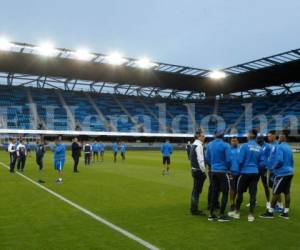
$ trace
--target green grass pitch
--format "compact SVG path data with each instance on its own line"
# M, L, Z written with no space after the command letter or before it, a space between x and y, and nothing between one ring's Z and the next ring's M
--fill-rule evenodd
M60 185L55 184L56 173L53 169L52 152L46 152L44 178L46 182L45 186L87 209L158 247L162 249L250 249L271 249L300 249L300 174L298 166L300 158L300 154L295 154L296 171L292 186L292 201L289 221L279 218L271 220L262 220L257 216L266 209L261 183L259 183L258 204L256 211L257 218L254 223L247 223L247 210L243 204L242 216L240 221L232 221L228 223L209 222L206 217L201 218L190 216L189 211L189 205L192 182L189 165L185 151L175 151L172 157L171 174L167 176L161 176L161 157L159 152L149 151L127 151L127 161L123 163L119 160L116 165L112 161L112 152L105 152L105 163L97 163L88 168L84 167L81 161L79 174L72 174L72 161L69 154L66 162L64 183ZM18 250L53 249L57 250L94 249L145 249L141 245L91 218L17 175L10 174L4 167L0 166L0 250ZM26 164L25 175L35 180L39 179L35 162L35 157L32 152ZM200 199L202 208L206 207L208 181L206 181L203 193ZM8 156L6 152L0 151L0 161L8 164ZM244 199L244 203L249 202L247 193Z

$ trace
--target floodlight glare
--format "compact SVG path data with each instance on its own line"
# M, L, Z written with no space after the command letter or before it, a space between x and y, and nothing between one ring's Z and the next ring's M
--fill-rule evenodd
M213 79L219 80L220 79L224 79L226 77L226 73L222 71L213 71L209 73L209 77Z
M36 47L36 49L40 55L47 56L53 56L57 51L51 43L44 43L40 45L41 46Z
M12 46L12 45L9 41L9 40L3 37L1 37L0 40L0 50L9 50Z
M75 52L75 57L79 60L85 60L87 61L92 59L93 55L94 54L89 53L89 51L85 49L80 49Z
M152 62L148 59L147 58L143 58L141 59L137 61L136 60L136 65L141 68L146 69L147 69L157 66L157 64Z
M118 52L113 52L115 53L112 53L106 57L106 61L111 64L116 65L120 65L126 62L127 62L127 60L121 56Z

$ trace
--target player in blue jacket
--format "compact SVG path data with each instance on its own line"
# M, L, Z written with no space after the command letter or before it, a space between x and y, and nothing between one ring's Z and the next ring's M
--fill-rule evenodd
M101 161L102 163L104 161L104 157L105 147L103 143L101 141L98 145L100 153Z
M169 171L171 160L170 162L170 157L173 152L173 147L170 143L169 140L165 140L167 141L161 145L161 151L163 158L163 169L162 174L165 175L169 175Z
M228 200L228 196L230 183L230 176L229 178L231 156L230 155L230 145L223 140L224 132L222 131L216 131L214 140L208 144L207 149L206 156L207 164L209 165L211 173L212 197L210 207L210 214L208 220L212 221L217 220L221 222L229 221L228 217L225 215L225 211ZM220 210L220 214L219 219L215 214L216 206L219 192L222 192L222 197Z
M230 141L231 142L230 155L231 156L230 161L230 197L231 207L231 211L234 211L235 209L235 203L237 191L237 181L239 177L239 158L238 160L240 148L239 147L239 142L237 137L232 137Z
M277 155L278 153L279 143L276 139L276 132L273 130L268 132L268 139L270 147L270 150L269 157L266 162L269 173L268 183L270 189L273 189L275 177L274 169L274 165L276 164ZM279 194L278 199L276 206L276 212L280 212L281 213L283 209L283 205L281 197Z
M94 141L94 143L92 145L93 159L93 163L97 162L96 161L96 159L98 163L99 159L99 146L97 142L98 141Z
M280 215L282 218L289 219L290 195L290 187L294 172L294 165L293 154L292 150L286 141L287 139L285 134L281 134L279 137L280 144L277 149L276 159L274 161L273 169L275 176L273 188L273 195L271 203L271 208L267 209L265 213L261 215L261 218L273 218L273 213L280 194L284 192L285 198L285 207Z
M123 162L125 159L126 147L125 143L122 143L120 147L120 149L122 160Z
M264 161L262 165L260 166L259 171L259 176L262 182L265 194L266 200L266 207L269 208L270 206L270 191L268 181L268 166L267 162L269 158L270 154L271 148L270 144L266 143L262 134L259 134L257 138L257 143L261 146L263 154Z
M114 158L114 162L115 164L117 160L118 148L118 143L114 143L112 146L113 154Z
M259 168L263 163L263 156L261 147L256 143L257 132L255 129L251 129L248 133L248 142L243 145L240 150L239 157L240 177L239 175L237 186L237 191L236 210L229 213L229 217L230 216L236 219L240 219L240 209L243 199L243 193L249 190L250 198L250 206L248 218L248 222L253 222L255 218L254 217L254 210L256 205L257 185L259 178Z
M62 138L60 137L58 137L55 142L55 145L53 149L54 153L54 166L58 173L58 178L56 181L56 183L62 183L63 181L63 170L65 162L66 147L65 146L62 142Z

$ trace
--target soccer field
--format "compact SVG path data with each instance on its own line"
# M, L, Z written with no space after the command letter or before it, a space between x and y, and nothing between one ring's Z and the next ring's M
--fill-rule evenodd
M206 217L194 217L190 215L189 210L192 181L189 165L185 151L175 151L172 158L171 172L170 176L161 176L161 156L159 152L149 151L128 151L126 162L118 161L116 165L112 161L112 152L106 152L104 163L97 163L85 168L81 162L78 174L73 174L71 158L69 154L64 173L64 183L60 185L55 184L56 173L53 169L52 152L46 152L44 178L46 182L45 186L73 202L161 249L273 249L300 249L300 241L299 237L300 229L300 174L298 166L300 155L295 155L296 171L292 186L292 201L289 221L281 218L275 218L271 220L262 220L257 216L266 209L261 183L259 183L258 204L256 211L256 220L253 224L247 221L247 211L244 204L248 201L248 194L245 195L241 220L225 223L209 222ZM145 249L145 247L85 214L25 179L16 174L10 174L5 167L0 166L0 250L64 249ZM34 180L38 180L38 172L35 163L35 157L32 152L28 159L24 174ZM200 200L202 210L206 207L208 179ZM6 152L0 151L0 162L8 164L9 157Z

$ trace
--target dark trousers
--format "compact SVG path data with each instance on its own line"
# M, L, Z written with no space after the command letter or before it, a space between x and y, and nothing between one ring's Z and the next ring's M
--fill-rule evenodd
M73 171L76 172L78 171L78 167L79 161L80 156L72 156L74 163Z
M85 165L90 165L91 155L90 153L85 153Z
M199 197L202 192L203 185L205 181L206 177L206 174L199 170L192 170L193 184L193 188L191 196L191 212L193 213L198 211Z
M228 175L225 173L213 172L211 173L212 193L212 198L210 208L210 212L212 216L217 208L216 205L218 204L218 200L219 194L221 191L222 195L220 210L220 215L224 215L226 207L228 200L228 196L230 184L230 180Z
M23 171L25 166L26 160L26 156L19 155L21 156L18 157L17 168L17 169Z
M212 175L211 171L208 172L209 182L208 194L207 201L207 209L210 210L212 201L213 191L212 184L212 180L211 175ZM219 200L219 196L220 192L219 191L218 196L216 203L214 204L215 208L219 208L220 207Z
M121 153L122 160L125 160L125 154L126 153L122 152Z
M253 213L256 205L257 185L259 179L259 175L257 174L241 174L238 180L237 187L237 195L236 208L239 212L242 203L243 201L243 193L247 191L247 189L249 189L250 199L250 213Z
M16 164L17 158L16 154L10 154L10 172L13 172Z
M39 170L42 170L43 168L43 156L37 156L36 158L36 162L39 167Z

